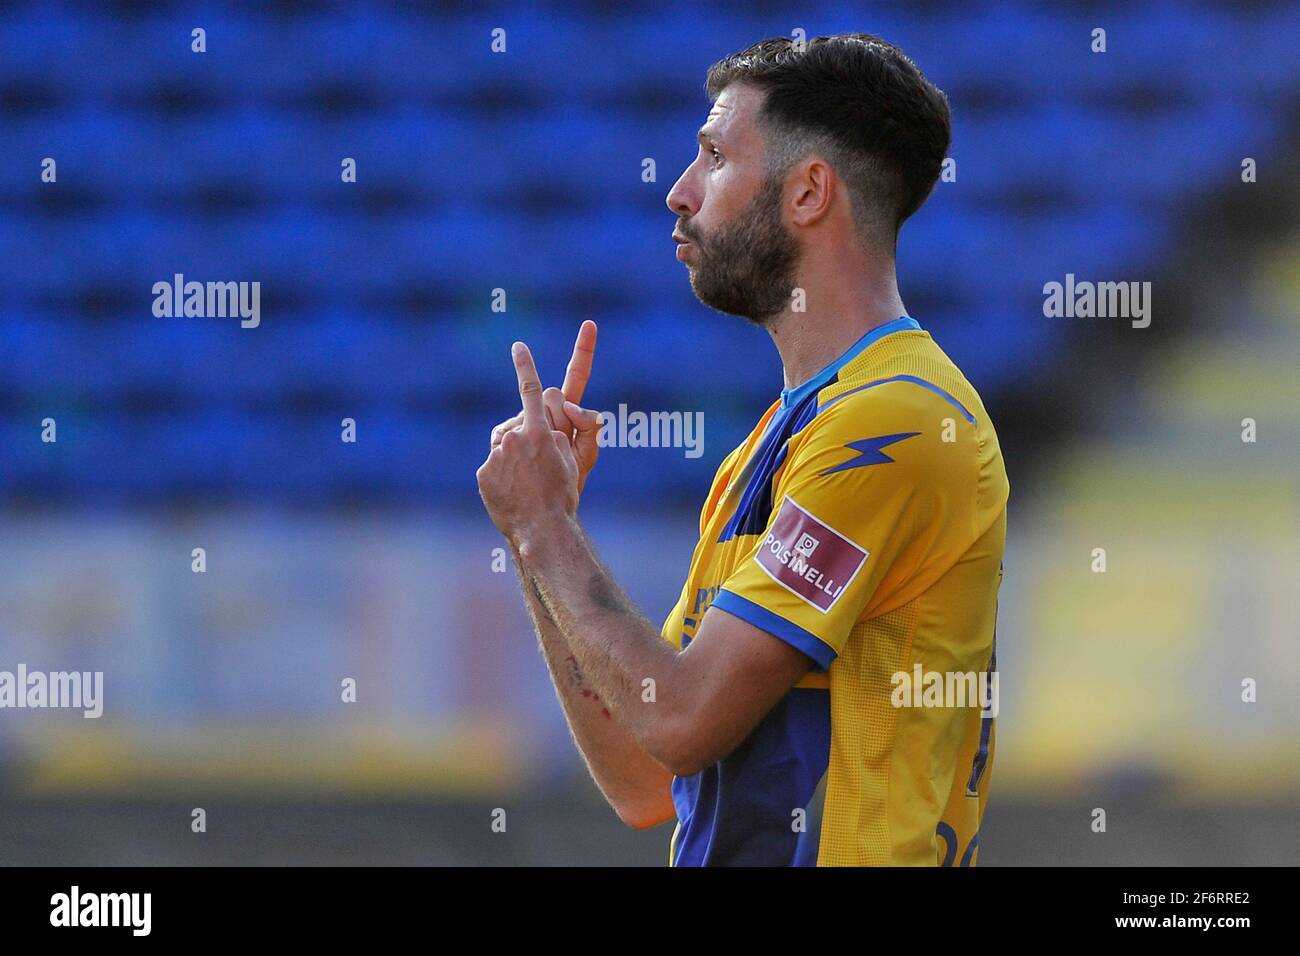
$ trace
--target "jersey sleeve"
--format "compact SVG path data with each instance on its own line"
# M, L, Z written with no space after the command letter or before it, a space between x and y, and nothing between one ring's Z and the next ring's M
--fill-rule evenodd
M745 559L721 587L712 604L799 648L815 662L815 669L825 670L842 650L855 623L887 612L918 596L970 543L976 464L973 446L977 438L969 424L915 385L886 384L828 405L806 426L776 482L770 518Z

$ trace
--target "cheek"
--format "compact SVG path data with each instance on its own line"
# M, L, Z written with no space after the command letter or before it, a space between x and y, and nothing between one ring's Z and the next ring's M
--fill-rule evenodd
M706 178L702 195L703 199L697 220L703 224L705 236L710 229L725 225L742 209L752 194L751 190L725 167L720 170L712 173Z

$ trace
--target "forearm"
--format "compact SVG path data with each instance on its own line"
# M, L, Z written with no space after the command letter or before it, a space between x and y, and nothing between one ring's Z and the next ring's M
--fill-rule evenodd
M524 571L536 589L534 596L556 628L583 677L585 686L596 694L640 749L671 769L674 765L676 742L681 739L689 715L687 677L678 666L679 653L661 639L657 629L640 614L599 561L575 517L548 525L520 544L518 551Z
M637 827L651 826L670 818L674 813L671 794L672 773L642 749L631 735L615 720L599 694L588 685L577 658L571 651L542 601L535 582L525 569L516 548L515 561L526 606L535 628L540 648L576 746L599 789L624 822Z

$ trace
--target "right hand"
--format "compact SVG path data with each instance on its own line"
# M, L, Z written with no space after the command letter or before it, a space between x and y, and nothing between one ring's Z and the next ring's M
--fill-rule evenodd
M543 397L549 422L553 430L563 433L573 448L579 469L578 488L581 493L588 475L596 463L599 449L597 439L600 427L600 416L598 412L582 408L580 402L592 370L597 333L597 326L592 320L583 321L579 330L562 388L551 387L544 390ZM524 421L523 411L493 427L490 446L497 447L506 433L522 426Z

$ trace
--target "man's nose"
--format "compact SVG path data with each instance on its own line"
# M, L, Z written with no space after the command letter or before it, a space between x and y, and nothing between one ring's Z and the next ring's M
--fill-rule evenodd
M669 209L679 217L688 218L696 214L699 208L698 198L689 180L689 169L681 175L667 195L666 202Z

